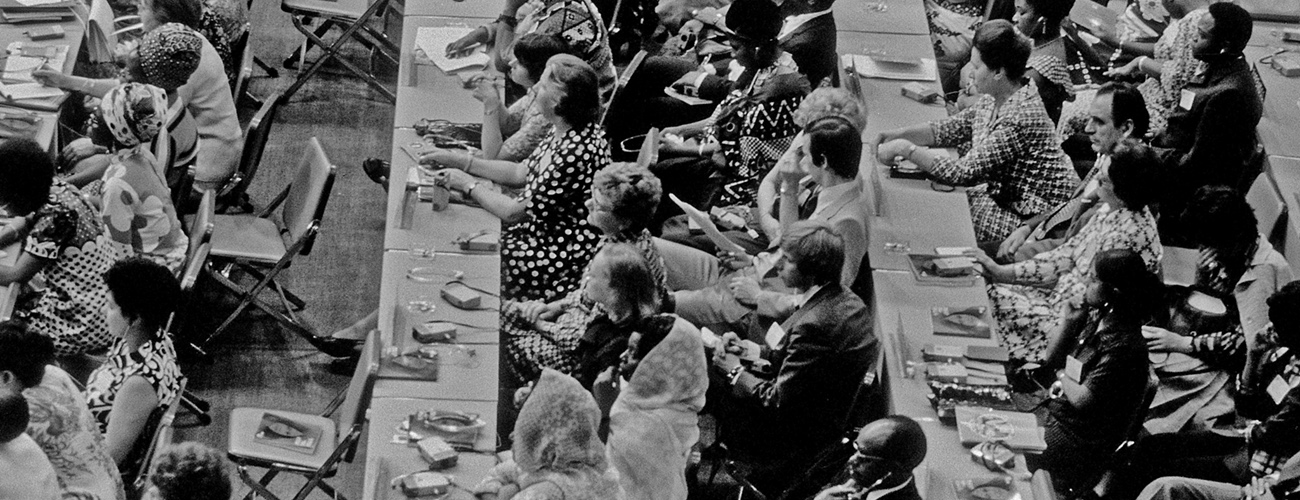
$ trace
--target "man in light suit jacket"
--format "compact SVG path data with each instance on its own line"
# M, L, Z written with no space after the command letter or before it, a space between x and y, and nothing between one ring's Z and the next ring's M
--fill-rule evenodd
M847 290L857 278L867 249L867 226L866 197L857 178L862 149L859 130L843 116L826 116L809 123L801 136L804 142L778 165L780 180L780 222L785 230L799 220L800 204L798 198L801 180L806 176L811 179L816 207L807 219L825 222L842 239L843 251L841 271L836 280ZM778 321L785 319L794 309L799 297L782 283L756 274L748 257L734 256L725 264L717 258L701 251L660 240L659 247L669 269L670 285L674 275L693 275L686 281L695 286L675 292L676 314L698 325L735 324L756 311L760 316ZM729 265L735 265L734 269L723 269Z
M763 472L750 476L764 492L780 492L818 451L836 443L848 428L849 409L864 377L877 361L879 344L871 325L871 315L862 300L839 283L840 270L844 256L842 240L824 222L806 221L795 224L782 239L786 260L780 271L781 278L800 294L797 309L780 325L783 335L763 357L770 366L771 377L751 372L737 354L741 348L738 337L728 332L712 360L719 373L716 382L730 387L714 406L724 444Z

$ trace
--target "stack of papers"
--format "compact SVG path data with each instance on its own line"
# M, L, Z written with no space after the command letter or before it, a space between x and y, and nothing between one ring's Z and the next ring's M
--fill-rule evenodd
M24 100L60 97L64 95L63 91L56 88L47 87L38 83L19 83L7 85L0 83L0 95L10 100Z
M487 66L490 60L489 56L483 51L482 47L475 48L473 53L465 57L451 59L446 56L446 46L469 34L474 29L467 27L420 27L417 32L415 42L416 48L420 50L437 66L445 72L449 73L465 69L481 69Z
M861 76L871 78L933 82L938 79L937 65L934 59L928 58L901 58L885 56L871 56L856 54L846 54L842 56L844 67L854 67Z
M47 65L53 68L60 69L64 68L69 48L67 45L43 46L14 42L9 44L6 50L7 55L1 78L6 82L26 83L35 81L32 75L32 71Z

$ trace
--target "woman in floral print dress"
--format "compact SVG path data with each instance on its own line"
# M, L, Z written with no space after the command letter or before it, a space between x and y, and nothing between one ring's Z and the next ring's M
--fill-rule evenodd
M1131 250L1141 257L1151 271L1157 270L1163 249L1159 242L1154 219L1148 207L1157 184L1158 159L1152 149L1137 143L1123 143L1115 149L1109 167L1098 174L1097 196L1104 205L1097 215L1074 236L1059 247L1028 260L1008 265L999 264L981 252L976 255L989 281L988 291L1003 344L1018 361L1042 363L1050 335L1055 332L1065 307L1080 308L1088 283L1095 279L1094 259L1101 251L1120 248Z

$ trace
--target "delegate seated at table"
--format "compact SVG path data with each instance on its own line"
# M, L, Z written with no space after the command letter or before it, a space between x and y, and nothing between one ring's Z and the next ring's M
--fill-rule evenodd
M1300 360L1295 353L1300 347L1300 282L1291 282L1269 297L1267 317L1271 322L1266 329L1253 337L1248 348L1247 363L1239 375L1236 400L1242 416L1251 420L1242 432L1216 432L1212 430L1190 431L1152 435L1142 438L1133 449L1133 465L1120 474L1117 492L1130 495L1154 479L1164 476L1181 476L1242 486L1276 473L1282 464L1300 451L1300 392L1297 388Z
M1165 163L1167 181L1161 201L1161 238L1186 238L1195 228L1178 226L1178 215L1198 188L1208 185L1227 185L1245 193L1260 172L1250 162L1256 147L1256 128L1262 116L1263 100L1249 61L1242 55L1252 33L1252 18L1246 10L1233 3L1217 3L1210 6L1207 15L1199 18L1193 51L1194 57L1204 63L1204 70L1195 75L1182 90L1176 106L1170 115L1167 128L1151 142L1156 146L1169 149Z
M1055 248L1074 235L1096 214L1096 175L1109 164L1111 152L1118 143L1125 140L1139 140L1145 135L1148 124L1148 114L1140 93L1131 85L1111 82L1099 89L1090 109L1087 130L1097 159L1069 200L1032 218L1001 241L982 242L981 247L1002 264L1027 260L1038 254Z
M977 104L945 120L882 132L877 143L877 160L892 166L902 159L908 160L940 182L974 187L966 190L977 241L1001 240L1030 218L1065 201L1078 180L1069 160L1058 144L1049 118L1034 84L1023 78L1031 48L1029 40L1018 34L1009 22L999 20L985 23L977 30L972 57L974 87L983 95ZM925 147L968 147L967 153L959 159L940 157Z
M525 0L506 0L501 15L493 22L479 27L446 47L448 57L466 56L478 45L486 46L492 61L490 68L508 74L515 41L525 35L536 33L558 35L568 44L568 52L580 58L592 67L598 77L600 109L606 109L609 105L617 78L606 26L598 9L591 0L546 0L542 2L529 2Z
M814 500L839 500L851 498L871 498L875 500L921 500L912 471L924 461L927 451L926 437L922 428L914 419L900 415L891 415L867 424L860 429L853 443L853 453L846 464L845 471L846 480L827 487L815 495Z
M1232 383L1244 360L1246 347L1268 325L1266 299L1292 279L1292 272L1286 260L1258 231L1253 209L1240 193L1228 187L1210 186L1199 189L1182 216L1187 226L1196 228L1190 239L1198 250L1194 282L1190 289L1169 292L1172 318L1168 321L1143 327L1149 349L1158 356L1152 359L1162 375L1158 396L1149 413L1146 427L1152 434L1211 427L1218 418L1233 412Z
M201 42L198 65L184 85L177 88L177 95L193 116L198 130L198 149L194 187L196 191L219 188L235 171L242 151L242 134L231 89L225 74L221 58L210 42L195 32ZM139 15L146 34L169 23L178 23L196 31L201 24L202 2L181 0L147 0L139 3ZM58 70L42 70L33 71L33 77L47 85L99 97L120 83L117 79L91 79L61 74ZM173 66L166 59L146 59L140 61L145 68L156 64L159 71L173 72L180 71L185 65Z
M28 323L31 327L54 339L56 356L74 356L108 347L112 341L102 312L108 292L102 276L119 256L121 250L106 234L98 211L87 202L75 187L54 178L54 166L45 148L28 139L11 139L0 143L0 203L14 219L0 230L0 248L23 240L23 249L14 266L0 266L0 287L15 284L25 285L15 307L14 317ZM39 291L27 284L38 272L44 276L44 289Z
M1094 270L1079 307L1067 306L1063 312L1062 324L1053 340L1048 366L1062 368L1040 413L1047 448L1042 454L1025 456L1030 470L1044 469L1050 472L1054 489L1061 498L1071 498L1091 489L1114 460L1113 455L1120 443L1129 438L1130 429L1142 420L1150 370L1141 328L1164 305L1161 299L1163 284L1140 255L1129 249L1110 249L1098 253L1091 265Z
M782 248L787 257L779 272L786 285L801 294L797 310L778 327L785 333L763 357L771 366L768 376L754 373L738 358L739 336L729 332L714 353L716 391L723 399L709 402L715 409L721 441L758 470L749 477L761 491L779 492L802 472L814 455L837 442L846 430L849 408L865 374L875 368L879 346L868 308L857 296L839 283L844 254L844 243L825 222L805 221L795 224L784 236Z
M797 154L781 165L781 205L783 236L796 221L800 204L797 198L800 182L807 174L821 190L815 197L817 208L808 218L830 226L841 241L844 255L837 280L847 291L856 280L866 251L866 202L862 186L857 177L861 154L860 132L847 118L829 114L809 123ZM674 293L677 314L698 325L730 324L753 324L753 314L780 321L793 311L799 298L781 286L762 285L767 276L757 276L749 256L728 256L728 265L741 264L732 271L723 273L719 259L701 251L663 241L660 246L671 274L686 275L680 281L697 285L695 290L680 290ZM767 256L767 260L775 261L779 253Z
M1149 147L1136 143L1123 143L1114 150L1109 166L1099 173L1097 195L1105 207L1074 236L1058 247L1028 260L1008 265L1000 264L978 250L976 256L989 282L988 291L1003 346L1009 350L1012 360L1042 364L1051 333L1056 330L1066 309L1080 307L1089 282L1094 279L1095 272L1092 264L1097 254L1105 250L1123 248L1136 252L1153 272L1158 269L1163 250L1158 239L1154 217L1149 209L1158 179L1158 158Z

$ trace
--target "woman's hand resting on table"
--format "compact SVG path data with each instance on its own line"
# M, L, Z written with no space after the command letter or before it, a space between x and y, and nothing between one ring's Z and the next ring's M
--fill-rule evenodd
M454 152L448 149L432 147L420 154L418 163L422 165L427 165L437 168L464 170L469 162L466 152Z
M471 175L456 169L447 168L434 172L433 177L435 184L446 188L450 190L463 193L467 190L469 185L475 182L476 178Z
M1148 350L1152 352L1167 352L1192 353L1192 337L1183 336L1163 328L1151 326L1142 326L1142 335L1146 339Z
M487 25L473 30L461 38L448 44L445 49L445 56L452 59L469 56L475 46L489 42L493 39L492 25Z
M988 256L982 249L976 248L969 251L967 255L973 258L983 269L982 274L991 282L1009 283L1014 281L1014 273L1010 266L1003 265L998 263Z
M70 89L74 86L73 81L71 76L66 75L61 71L53 68L47 65L44 65L32 71L32 76L35 81L49 87L64 89Z
M877 146L877 160L884 165L897 165L899 158L905 158L910 149L915 146L912 142L905 139L893 139L882 143Z
M526 301L524 302L512 302L511 305L524 320L530 323L535 323L540 320L547 321L554 321L559 315L561 311L558 306L540 301Z

